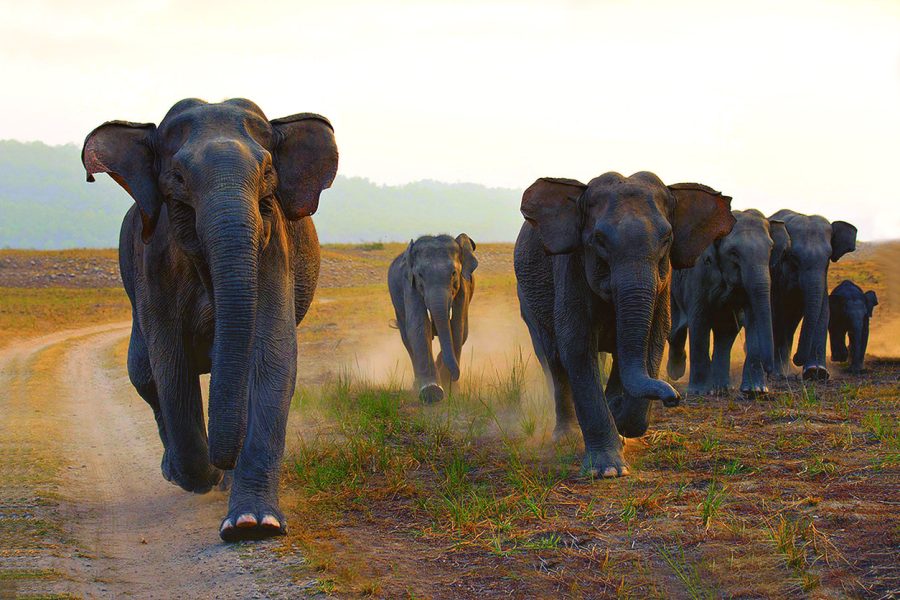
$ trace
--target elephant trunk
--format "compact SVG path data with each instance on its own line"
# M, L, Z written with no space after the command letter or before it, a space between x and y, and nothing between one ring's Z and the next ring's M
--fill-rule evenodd
M616 359L623 387L630 397L640 399L661 399L666 406L675 406L679 400L677 392L665 382L650 377L648 373L647 360L651 330L657 302L668 302L670 298L659 298L658 278L650 268L640 267L636 269L631 265L626 265L613 273L611 280L616 317Z
M222 469L234 469L241 449L247 426L249 396L248 383L256 325L260 223L260 217L253 203L237 197L225 197L209 202L214 208L213 215L201 230L212 282L215 322L209 398L209 450L211 463Z
M450 327L450 310L452 298L447 290L440 289L427 291L425 297L425 303L431 315L432 320L439 339L441 350L441 359L448 370L453 381L457 381L461 375L454 349L452 333Z
M826 273L818 269L809 269L800 274L800 285L804 300L803 320L797 350L793 360L796 366L804 366L809 362L815 360L815 347L817 335L820 328L822 315L823 303L827 301L825 293L826 287Z
M746 335L749 341L752 337L755 345L754 359L759 361L766 373L772 373L774 369L774 349L771 300L771 281L768 265L742 273L743 285L748 298L749 309L747 313L748 319ZM748 349L752 348L752 344L748 344Z

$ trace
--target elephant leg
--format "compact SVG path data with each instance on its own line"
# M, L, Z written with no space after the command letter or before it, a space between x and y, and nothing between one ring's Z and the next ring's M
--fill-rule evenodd
M586 452L582 465L582 473L592 476L613 477L627 475L628 469L623 456L623 445L604 397L600 381L599 367L596 358L596 349L587 347L587 340L561 340L561 359L571 384L575 411L584 439Z
M668 338L669 350L667 365L667 374L673 380L677 380L684 376L686 369L686 357L685 346L688 334L687 321L682 319L681 321L676 321L671 330Z
M848 348L846 343L847 333L847 328L836 322L829 323L829 336L831 351L831 360L834 362L847 362L849 355Z
M854 323L848 332L849 338L850 371L854 373L862 373L864 362L864 356L867 343L868 333L868 323Z
M773 376L785 378L789 375L791 371L790 362L793 340L801 319L801 315L792 315L782 314L780 319L775 323L779 323L774 328L774 349L775 355ZM773 303L773 313L775 308Z
M752 331L752 327L759 327L754 319L745 330L745 358L742 373L741 393L752 397L767 394L768 390L765 368L759 357L763 354L763 350L760 346L759 336Z
M827 369L825 355L826 351L827 331L830 313L829 302L826 294L823 299L818 319L810 325L813 327L812 340L812 345L809 356L803 366L803 372L802 376L804 380L814 380L823 381L829 379L830 375Z
M222 471L210 464L206 425L204 418L199 376L192 368L183 345L181 332L176 330L159 331L150 346L161 350L150 354L152 372L156 381L156 387L162 420L161 432L165 433L168 443L164 443L165 449L164 461L168 463L168 474L163 470L164 477L188 491L198 493L206 493L222 480Z
M522 316L529 331L535 353L542 368L548 388L554 396L556 422L553 434L553 440L558 441L567 435L575 425L575 414L571 388L567 374L560 360L558 348L553 333L546 328L541 326L529 311L527 305L522 304Z
M257 360L257 364L266 365L251 375L247 432L234 472L227 516L220 530L220 536L227 541L262 538L286 533L286 520L280 508L278 492L281 466L284 449L288 414L296 379L296 358L287 359L279 354L286 349L257 348L255 353L265 353L271 355ZM296 357L296 344L288 355ZM269 368L268 365L277 365L282 368Z
M564 280L563 289L557 291L557 303L554 309L555 331L560 360L570 381L576 416L583 435L585 446L585 456L582 463L582 473L591 476L614 477L628 475L628 469L623 453L623 445L604 395L599 369L597 337L591 325L590 308L584 301L586 290L572 282Z
M710 377L710 384L714 393L726 393L731 389L730 372L731 351L740 327L733 313L729 313L716 320L713 327L713 336L714 340L713 353Z
M148 349L136 319L133 322L127 357L127 369L130 381L138 393L151 408L154 414L163 448L163 455L161 463L161 470L165 480L174 481L168 448L169 442L161 408L156 383L153 378Z
M402 324L398 323L403 341L409 354L413 368L416 388L422 401L426 403L438 402L444 398L444 390L438 383L438 378L436 361L432 357L432 343L433 337L431 325L423 311L421 322L411 324L408 319Z
M709 345L711 326L703 315L693 315L690 322L690 334L689 338L690 350L690 372L688 393L700 395L708 393L711 389L711 362L709 352Z

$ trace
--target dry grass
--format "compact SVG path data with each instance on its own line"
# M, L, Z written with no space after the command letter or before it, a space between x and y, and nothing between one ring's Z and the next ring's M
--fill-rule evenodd
M776 387L768 399L693 397L677 409L654 408L652 431L625 446L633 475L618 481L588 481L577 476L579 439L551 443L552 408L518 314L508 245L485 246L472 313L472 336L464 351L463 380L450 399L434 407L422 407L409 392L408 362L396 332L388 327L392 312L383 277L390 260L404 244L366 247L335 246L324 248L322 287L300 332L300 383L292 411L282 493L292 528L280 551L301 547L310 567L297 580L317 579L321 591L341 596L432 598L531 596L598 597L886 597L900 589L895 549L900 545L897 486L900 475L898 362L871 361L872 374L853 379L834 367L835 380L807 389L795 379ZM0 289L0 345L17 335L32 335L62 327L127 318L127 302L121 290ZM899 354L892 328L900 307L885 255L874 252L832 265L832 283L848 277L878 292L881 302L873 322L873 345L883 355ZM35 539L53 539L52 527Z

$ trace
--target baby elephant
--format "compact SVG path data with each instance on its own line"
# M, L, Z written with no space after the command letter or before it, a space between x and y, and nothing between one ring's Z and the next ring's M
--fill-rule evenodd
M474 254L477 245L464 233L454 238L447 235L423 236L410 243L406 251L394 259L388 270L388 285L401 337L411 359L415 376L415 384L422 402L431 403L442 400L451 382L459 379L461 350L468 336L468 308L474 292L474 271L479 264ZM439 339L441 351L435 361L432 354L432 340L436 334Z
M862 373L869 332L869 320L878 301L874 291L865 292L852 281L844 280L829 294L829 306L830 310L829 329L832 358L833 362L845 362L850 358L850 372L855 373ZM845 341L849 333L849 350Z
M746 354L740 391L750 395L767 393L766 374L773 370L773 350L770 265L778 261L790 245L790 238L783 222L766 218L760 211L752 210L731 211L737 221L730 233L707 248L693 267L673 272L671 292L672 326L669 338L668 374L673 379L679 379L685 372L685 339L690 333L690 375L688 391L693 394L727 391L730 387L730 356L733 343L742 326L746 332ZM710 330L715 338L712 362L709 354Z

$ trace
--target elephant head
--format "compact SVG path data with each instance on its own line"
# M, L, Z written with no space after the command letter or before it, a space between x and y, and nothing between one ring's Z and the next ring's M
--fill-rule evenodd
M175 245L192 259L211 301L215 317L209 404L210 461L219 468L233 468L243 442L248 416L248 379L253 362L251 354L255 335L267 326L268 319L257 318L261 279L260 258L273 238L284 244L285 236L274 236L286 226L284 219L297 220L315 213L321 192L330 186L337 172L338 155L333 130L326 118L306 113L270 121L256 104L240 98L213 105L197 99L186 99L174 105L158 126L111 120L92 131L85 140L81 157L90 182L96 173L109 173L136 201L142 221L142 240L147 244L163 247L169 241L153 235L159 220L167 217Z
M781 210L770 218L783 221L791 240L790 246L772 268L774 279L773 302L782 303L799 302L802 307L802 324L797 350L793 358L794 364L803 368L805 378L828 378L824 357L829 312L827 282L829 262L835 262L847 253L855 250L857 230L852 224L842 221L828 222L824 217L803 215L789 210ZM776 330L782 327L781 336L792 336L794 332L776 323ZM787 356L779 356L781 363L787 361ZM786 340L788 351L792 340Z
M438 337L441 349L441 361L447 370L452 381L458 380L460 376L459 362L461 347L468 333L467 312L473 289L473 273L479 264L475 256L476 243L463 232L455 238L447 235L423 236L410 243L406 251L406 258L410 283L424 301L434 330Z
M744 211L733 211L736 221L734 228L729 234L715 243L711 258L716 261L728 290L739 290L745 305L746 333L748 358L757 362L770 374L774 369L774 349L772 329L771 290L770 266L778 262L790 246L790 237L782 221L766 219L762 212L753 209Z
M730 199L700 184L680 184L668 187L653 173L640 172L628 177L612 172L593 179L588 185L569 179L539 179L524 194L521 209L526 220L536 227L548 254L578 253L583 256L584 276L591 291L613 307L615 315L615 358L625 392L641 405L623 408L628 416L616 414L616 422L620 432L645 428L650 399L660 399L667 405L676 405L680 397L669 384L657 379L658 359L649 371L651 344L661 353L661 344L669 330L669 290L672 268L690 268L707 246L731 231L735 221L730 210Z

